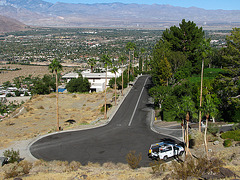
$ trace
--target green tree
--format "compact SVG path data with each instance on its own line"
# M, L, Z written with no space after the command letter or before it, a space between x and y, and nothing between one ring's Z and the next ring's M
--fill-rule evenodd
M186 22L184 18L181 24L180 22L179 27L175 26L170 27L170 29L167 29L163 32L162 39L170 43L170 49L173 51L177 51L182 52L186 55L188 59L192 64L194 72L198 72L199 71L201 67L201 62L200 64L201 58L201 54L196 51L198 50L200 45L204 39L204 33L202 27L198 28L194 22L190 21Z
M70 80L68 84L66 86L67 91L71 93L78 92L82 93L83 92L88 92L90 91L90 87L91 85L88 80L87 78L83 78L81 74L78 78Z
M93 73L93 69L96 64L96 59L92 58L91 57L88 61L88 65L90 65L91 69L91 73Z
M164 86L168 86L168 83L169 79L172 75L171 66L166 57L162 58L164 59L161 59L157 62L156 63L152 70L153 74L152 76L153 78L154 83L157 84Z
M53 74L54 73L55 73L56 81L56 110L57 126L57 131L59 131L60 130L59 125L59 112L58 97L58 74L61 70L62 72L62 66L60 62L56 59L52 59L54 60L49 64L49 68Z
M225 64L232 73L237 74L239 75L240 63L240 28L234 28L232 31L230 36L227 36L226 41L227 39L227 47L223 49L223 57Z

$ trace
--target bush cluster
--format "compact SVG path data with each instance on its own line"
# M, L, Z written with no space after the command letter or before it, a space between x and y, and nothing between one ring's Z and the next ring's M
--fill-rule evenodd
M228 131L222 134L221 133L221 138L226 139L231 139L235 141L240 141L240 129L239 129L232 131Z
M190 156L187 156L184 162L178 163L180 162L173 162L172 164L173 166L172 177L176 179L188 179L189 177L193 178L193 177L197 178L201 178L204 175L214 174L218 172L219 172L219 168L220 168L224 165L222 161L216 158L209 160L208 161L207 157L201 157L197 159L194 158Z

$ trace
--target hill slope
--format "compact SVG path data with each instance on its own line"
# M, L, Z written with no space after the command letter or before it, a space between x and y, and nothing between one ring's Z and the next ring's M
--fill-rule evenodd
M26 25L25 25L22 23L18 21L11 18L5 17L0 15L0 33L6 32L10 32L23 30L26 29Z

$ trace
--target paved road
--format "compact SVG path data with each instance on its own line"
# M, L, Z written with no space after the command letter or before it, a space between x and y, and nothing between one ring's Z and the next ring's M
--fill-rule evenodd
M83 165L90 161L91 162L97 162L102 163L110 161L115 163L119 162L126 163L126 156L131 150L135 150L137 154L141 153L142 157L141 166L148 166L150 161L147 156L147 154L150 144L160 141L160 139L169 138L166 136L153 132L150 127L151 115L151 109L152 105L150 102L150 98L147 92L147 89L151 83L148 76L141 76L136 82L120 107L108 125L94 129L71 132L60 133L45 137L32 144L30 151L34 157L48 161L53 160L80 161Z

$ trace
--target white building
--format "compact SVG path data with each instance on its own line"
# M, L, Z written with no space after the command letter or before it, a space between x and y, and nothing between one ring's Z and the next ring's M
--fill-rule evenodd
M66 73L63 77L62 75L62 79L66 79L67 83L72 79L76 79L80 76L78 75L80 74L72 72L67 74Z
M91 73L90 70L86 70L81 73L83 77L89 79L87 80L91 83L91 87L90 88L91 92L100 92L105 90L106 73ZM61 78L66 79L67 79L67 82L74 78L78 78L80 76L76 73L68 73ZM115 74L110 72L107 72L107 87L109 84L110 79L115 78ZM121 76L121 70L120 70L116 73L116 77L117 77Z

